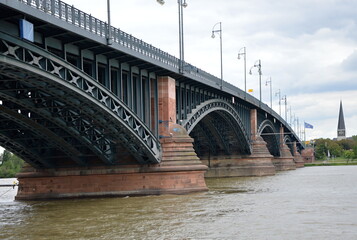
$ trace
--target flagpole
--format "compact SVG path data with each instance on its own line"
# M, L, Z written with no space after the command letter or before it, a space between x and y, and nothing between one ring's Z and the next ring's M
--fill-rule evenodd
M304 120L304 145L306 148L306 125Z

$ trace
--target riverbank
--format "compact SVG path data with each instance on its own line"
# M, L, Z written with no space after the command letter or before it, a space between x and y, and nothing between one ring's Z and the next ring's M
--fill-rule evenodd
M305 163L304 165L305 167L322 166L340 166L353 165L357 165L357 161L328 161L324 160L326 161L316 161L312 163Z

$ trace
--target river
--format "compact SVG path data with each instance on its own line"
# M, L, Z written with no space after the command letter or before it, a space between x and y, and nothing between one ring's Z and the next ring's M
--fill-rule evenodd
M108 240L117 239L260 239L268 240L287 239L357 239L357 166L333 166L329 167L311 167L278 173L274 176L262 177L206 179L210 192L185 195L172 195L137 197L80 199L53 201L38 201L32 202L14 201L16 189L0 187L0 239L23 240L62 239L104 239ZM15 179L0 179L0 184L12 183Z

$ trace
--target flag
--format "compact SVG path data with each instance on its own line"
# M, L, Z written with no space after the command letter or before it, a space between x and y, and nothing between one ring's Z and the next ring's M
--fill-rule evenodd
M312 125L308 123L304 122L304 127L307 128L313 129L313 125Z
M253 89L248 89L248 92L253 92Z

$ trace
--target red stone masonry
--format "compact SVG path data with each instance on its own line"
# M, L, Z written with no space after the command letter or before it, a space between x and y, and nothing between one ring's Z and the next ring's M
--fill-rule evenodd
M201 162L194 151L193 146L193 139L189 137L185 129L175 123L176 119L175 80L168 77L160 77L159 82L159 118L162 122L159 128L159 134L163 137L161 138L162 150L162 160L160 164L152 165L142 165L130 164L128 160L127 165L117 166L77 167L72 168L50 169L41 170L32 168L28 166L22 170L24 172L18 174L19 185L18 192L16 199L23 200L49 199L83 197L123 196L132 195L169 194L180 194L192 192L204 191L208 190L205 182L204 175L207 169Z

